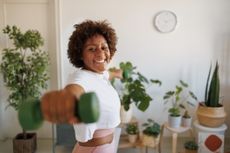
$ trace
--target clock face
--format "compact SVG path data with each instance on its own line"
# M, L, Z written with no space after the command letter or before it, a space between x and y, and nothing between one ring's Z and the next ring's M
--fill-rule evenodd
M177 18L175 14L173 12L169 11L162 11L158 13L155 17L154 23L156 28L159 32L165 33L172 32L175 28L177 24Z

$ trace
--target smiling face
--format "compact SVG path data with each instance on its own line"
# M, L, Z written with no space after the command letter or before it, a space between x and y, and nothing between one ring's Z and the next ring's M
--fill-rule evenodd
M84 45L83 52L82 56L84 64L84 69L99 73L101 73L105 70L107 66L110 61L110 51L107 42L103 36L99 35L96 35L88 39Z

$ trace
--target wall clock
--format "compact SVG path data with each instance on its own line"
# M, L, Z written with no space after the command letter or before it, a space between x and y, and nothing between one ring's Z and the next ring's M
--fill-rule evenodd
M166 33L168 33L174 31L176 27L177 23L177 18L176 14L170 11L165 10L167 11L162 11L156 14L155 18L154 19L154 24L156 28L159 32Z

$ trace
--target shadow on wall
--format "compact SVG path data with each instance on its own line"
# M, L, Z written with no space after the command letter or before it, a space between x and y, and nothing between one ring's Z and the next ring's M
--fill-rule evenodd
M229 80L230 76L230 34L229 34L225 36L222 36L222 38L219 44L219 47L220 49L216 51L219 55L216 56L220 65L220 72L221 90L221 100L222 100L225 107L225 109L227 113L227 118L226 123L228 127L226 134L227 137L230 137L230 114L227 112L230 112L230 78Z

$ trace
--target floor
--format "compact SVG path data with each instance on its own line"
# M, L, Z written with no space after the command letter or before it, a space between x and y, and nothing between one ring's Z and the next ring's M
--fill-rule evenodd
M38 148L36 152L37 153L53 153L52 150L52 140L50 139L38 139ZM0 153L13 153L12 145L12 141L11 139L7 139L3 141L0 141ZM171 151L171 139L169 138L164 138L163 141L162 153L170 153ZM71 153L72 147L56 146L55 148L56 152L54 153ZM118 149L118 153L140 153L140 149L136 148L128 148L124 149ZM182 150L183 146L183 142L184 142L189 138L179 138L178 141L178 146L177 148L178 152ZM226 139L228 140L225 140L225 153L230 152L230 139ZM154 153L158 151L151 149L150 149L143 151L146 153Z

